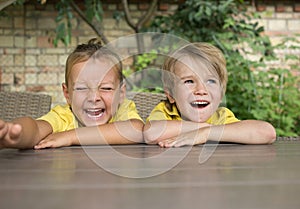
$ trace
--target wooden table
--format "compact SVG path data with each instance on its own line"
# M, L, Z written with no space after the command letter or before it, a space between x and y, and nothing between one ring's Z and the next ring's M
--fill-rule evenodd
M91 209L95 208L108 209L112 208L125 209L149 209L160 208L164 209L211 208L245 209L260 208L280 209L287 208L300 208L300 141L277 141L272 145L258 145L214 144L201 146L166 149L147 145L71 147L56 149L34 150L24 150L4 149L0 150L0 208L6 209L23 208L29 209L86 208ZM199 164L199 156L203 162Z

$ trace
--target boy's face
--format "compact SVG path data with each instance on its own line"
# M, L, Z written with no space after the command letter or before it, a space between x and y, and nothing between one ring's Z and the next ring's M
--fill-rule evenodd
M181 117L185 120L196 122L206 122L218 108L220 103L222 99L222 89L219 80L218 76L207 69L200 61L196 61L189 59L185 58L182 63L180 62L176 63L174 70L176 80L174 83L174 87L171 96L168 96L170 102L175 102L181 114Z
M68 87L63 84L64 93L66 98L72 109L72 110L78 121L80 126L89 126L105 124L112 118L118 108L120 103L124 100L125 92L125 83L120 88L120 82L116 72L112 67L112 63L102 60L89 60L89 61L78 63L73 66L68 81L69 83Z

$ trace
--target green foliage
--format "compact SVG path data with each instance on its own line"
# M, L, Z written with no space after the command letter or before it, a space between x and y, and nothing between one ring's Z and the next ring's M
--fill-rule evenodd
M272 68L268 68L267 64L260 62L247 61L240 55L233 56L227 57L228 63L227 67L229 72L229 78L226 95L227 105L240 119L251 119L251 118L269 121L276 127L277 134L281 136L294 136L299 135L299 114L300 102L299 85L297 88L297 83L299 84L299 78L292 75L290 69L277 67ZM299 71L299 65L298 68L293 68Z
M300 135L300 118L299 113L300 107L299 78L292 75L291 70L300 73L299 61L299 57L292 55L287 55L281 58L282 63L286 63L286 66L275 66L271 67L267 63L279 60L273 50L282 47L288 48L286 45L272 47L268 37L260 35L265 29L253 20L260 18L258 14L246 10L246 5L243 1L227 0L212 0L208 1L192 0L187 0L173 15L156 17L148 31L152 31L175 34L192 42L208 42L220 48L223 52L226 58L229 77L226 96L226 105L241 119L258 119L268 121L274 125L279 136L291 136ZM290 48L295 48L300 45L300 44L291 44ZM295 43L296 39L292 41Z
M56 36L54 40L54 45L57 46L58 42L62 41L65 46L69 45L71 40L72 34L71 29L72 31L72 19L74 18L72 4L75 3L71 0L61 0L56 3L56 8L58 12L58 14L56 18L57 25L56 30ZM82 14L87 21L92 23L94 19L99 22L101 22L103 14L102 5L100 0L84 0L84 4L82 9Z
M88 21L92 22L94 18L98 21L101 22L102 20L103 11L101 1L97 0L85 0L85 16L87 17Z
M134 71L140 71L144 69L152 63L157 57L157 53L153 50L153 51L149 53L139 54L141 55L137 56L137 60L135 64L135 66L136 70Z
M135 58L134 66L131 68L123 70L123 74L127 79L127 83L128 83L130 87L130 91L139 92L146 92L163 93L161 78L161 71L157 70L157 66L156 62L160 59L160 56L157 51L157 50L152 49L150 52L137 55ZM157 65L160 67L161 63ZM134 79L137 77L139 79Z
M58 42L58 41L62 41L65 45L69 45L71 40L71 32L72 26L71 21L73 17L72 9L70 5L68 0L60 0L56 5L56 9L58 10L58 14L55 20L56 20L57 25L56 30L56 37L54 40L54 45L57 46Z

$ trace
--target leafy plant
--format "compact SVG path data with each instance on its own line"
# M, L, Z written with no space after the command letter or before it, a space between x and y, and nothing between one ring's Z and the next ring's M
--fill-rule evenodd
M92 29L101 35L101 31L93 25L96 25L92 20L97 20L97 23L101 23L103 14L102 5L100 0L85 0L82 5L83 9L82 9L75 4L73 0L61 0L56 3L56 8L58 12L56 19L57 24L56 31L56 36L54 40L54 45L57 46L58 42L62 41L66 46L70 44L71 39L72 35L72 20L74 16L72 12L76 12L81 18L85 20L85 22L91 25ZM104 38L102 35L102 39Z
M71 40L71 30L72 28L71 21L73 17L72 9L70 5L69 4L68 0L60 0L56 5L56 9L58 10L58 14L55 20L57 23L58 24L56 28L56 37L53 42L54 45L57 46L59 40L61 40L65 45L69 45Z
M157 51L157 50L152 49L149 53L146 53L140 54L134 57L135 59L134 67L123 70L123 73L127 80L129 87L130 85L129 90L136 92L150 92L163 93L162 85L160 77L161 77L161 71L156 69L161 67L161 63L158 64L156 63L160 56Z

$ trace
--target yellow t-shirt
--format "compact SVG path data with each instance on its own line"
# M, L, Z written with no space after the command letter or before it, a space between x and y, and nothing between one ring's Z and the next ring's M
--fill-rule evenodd
M166 105L165 101L162 101L154 108L147 119L147 121L156 120L182 120L177 108L175 105L172 105L172 110L170 111L166 106ZM218 125L231 123L239 121L229 109L224 107L219 107L216 111L206 122L213 125Z
M52 126L53 132L53 133L65 131L73 129L78 127L78 123L70 108L69 104L64 105L58 105L54 107L45 115L37 119L46 121ZM136 109L135 103L131 100L125 99L124 101L119 107L114 116L110 119L109 123L115 122L118 121L125 121L131 119L137 119L143 121L139 115Z

